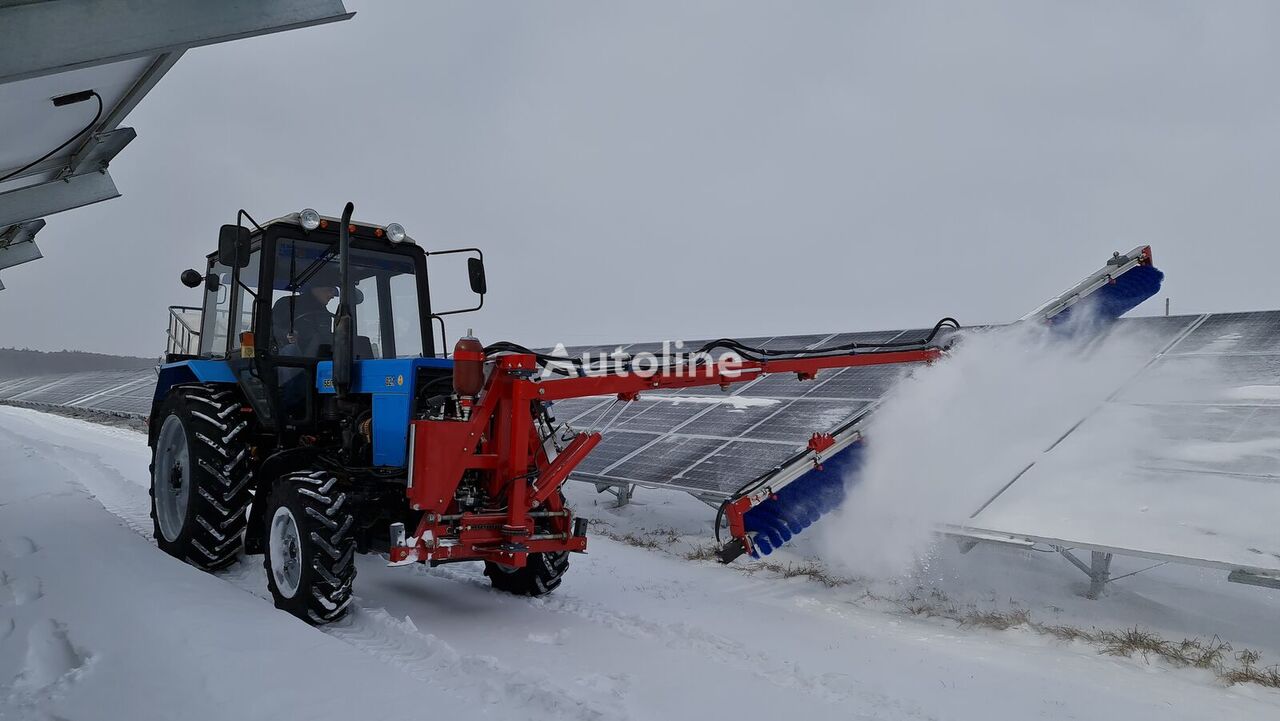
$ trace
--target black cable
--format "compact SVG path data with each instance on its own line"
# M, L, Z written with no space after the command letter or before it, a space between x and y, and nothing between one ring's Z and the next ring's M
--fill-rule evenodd
M959 323L953 318L947 317L938 321L929 333L923 338L904 341L888 341L880 343L863 343L855 342L818 348L788 349L771 349L749 346L735 339L723 338L706 343L691 354L696 357L703 355L716 348L725 348L736 352L746 360L760 362L773 358L792 356L808 358L825 358L852 355L870 355L894 352L903 349L928 347L944 327L960 328ZM581 359L543 354L511 342L498 342L485 347L486 354L513 353L533 355L544 369L554 364L550 371L563 376L576 375L563 368L566 364L572 367L579 376L589 371L605 371L626 367L629 360L621 359L604 365L586 364ZM652 370L657 371L677 364L670 361Z
M928 345L944 327L960 328L959 323L954 318L946 317L937 322L930 332L924 338L904 341L890 341L871 343L863 343L855 342L818 348L788 349L771 349L748 346L734 339L721 338L703 345L698 352L705 352L718 347L722 347L746 352L761 356L800 355L811 357L842 351L852 351L877 348L904 348L924 346Z
M95 126L100 119L104 108L101 96L95 91L90 91L92 97L97 100L97 110L92 121L74 135L52 150L24 166L7 174L0 178L0 182L6 181L20 174L46 160L65 148Z

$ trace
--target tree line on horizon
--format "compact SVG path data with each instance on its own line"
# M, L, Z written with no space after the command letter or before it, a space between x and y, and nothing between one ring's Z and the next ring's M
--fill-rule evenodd
M140 370L154 367L158 361L154 358L147 358L68 350L50 351L10 348L0 348L0 378L96 371L127 370Z

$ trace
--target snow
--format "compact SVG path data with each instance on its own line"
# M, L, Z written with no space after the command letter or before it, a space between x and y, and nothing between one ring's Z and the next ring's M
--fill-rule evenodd
M967 556L943 552L910 584L890 579L829 588L813 581L682 558L692 543L710 540L708 508L682 494L642 492L630 507L610 508L584 484L570 487L570 501L611 535L672 536L669 553L593 536L589 554L575 556L564 585L552 596L530 600L493 592L474 564L389 569L380 557L361 558L352 616L316 630L271 607L259 558L252 557L215 576L201 573L161 553L149 538L146 443L139 433L18 409L0 410L0 719L333 719L444 716L456 718L589 719L724 718L895 719L1269 719L1280 715L1280 693L1251 686L1224 687L1207 672L1100 655L1090 646L1054 642L1025 630L991 631L899 613L876 599L923 584L963 602L1000 605L1012 598L1055 621L1084 619L1110 627L1138 623L1190 635L1215 634L1262 649L1270 660L1280 651L1273 592L1227 585L1196 570L1164 568L1124 580L1103 601L1086 603L1070 592L1080 579L1040 554L982 547ZM777 557L805 561L813 549L802 542Z
M1063 337L1063 331L1036 324L1021 324L965 334L948 356L935 364L919 368L888 392L872 417L866 431L866 463L849 482L847 500L824 527L829 559L855 573L879 575L905 573L933 546L937 527L963 524L1072 426L1098 408L1112 392L1150 360L1139 340L1121 336L1102 344L1087 345L1085 333L1078 342ZM1080 475L1101 461L1124 462L1133 446L1124 426L1111 437L1094 438L1093 456L1073 470ZM1089 323L1087 313L1076 313L1072 323ZM1004 531L1013 529L974 522L979 527Z
M744 410L755 407L767 407L777 405L782 402L778 399L740 396L735 395L719 396L693 395L653 394L641 394L640 400L665 400L677 405L684 403L727 406L733 410Z
M1234 461L1260 457L1273 460L1280 454L1280 445L1274 438L1243 441L1202 441L1167 444L1128 434L1129 449L1142 452L1136 462L1118 457L1098 458L1117 428L1152 428L1147 409L1120 406L1107 408L1088 421L973 521L980 527L1156 553L1262 569L1280 568L1280 533L1273 519L1256 509L1280 507L1280 483L1257 478L1219 473Z
M1279 388L1272 386L1231 386L1224 381L1236 366L1207 357L1163 365L1155 382L1143 372L1159 342L1136 333L1098 335L1025 324L967 334L945 360L917 370L887 395L868 426L866 464L850 481L845 503L823 527L827 560L854 573L882 576L907 573L933 550L936 528L948 526L1059 540L1064 544L1128 550L1155 558L1176 557L1208 565L1264 571L1280 568L1280 535L1272 517L1255 509L1280 507L1280 408L1237 404L1218 407L1178 402L1189 394L1205 397L1264 398ZM1122 401L1130 386L1142 388L1139 405Z
M1274 385L1251 385L1234 388L1228 391L1227 396L1231 398L1250 400L1280 400L1280 386Z

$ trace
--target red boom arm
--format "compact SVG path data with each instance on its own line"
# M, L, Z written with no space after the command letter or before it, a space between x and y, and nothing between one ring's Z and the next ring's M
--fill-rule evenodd
M557 490L601 439L600 433L580 433L552 459L548 459L534 421L533 403L612 394L625 401L636 400L641 392L715 385L724 388L772 373L795 373L801 379L814 379L820 371L860 366L932 361L942 354L936 347L910 350L763 360L724 360L699 364L685 363L650 372L632 371L564 378L534 379L540 368L536 355L519 353L499 355L469 416L460 420L413 420L410 429L410 457L407 496L412 509L423 513L413 537L391 547L391 562L397 563L480 559L517 567L525 565L528 553L586 550L585 528L575 522ZM482 478L489 497L505 510L479 513L459 513L454 499L461 481L468 472Z

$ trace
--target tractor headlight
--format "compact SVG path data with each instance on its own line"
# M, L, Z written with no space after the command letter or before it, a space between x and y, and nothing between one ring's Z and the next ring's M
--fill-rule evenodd
M385 231L387 237L391 242L396 243L404 242L407 237L406 231L402 225L398 223L391 223L386 226Z
M310 208L305 208L299 214L299 221L302 227L309 231L314 230L320 226L321 217L317 211Z

